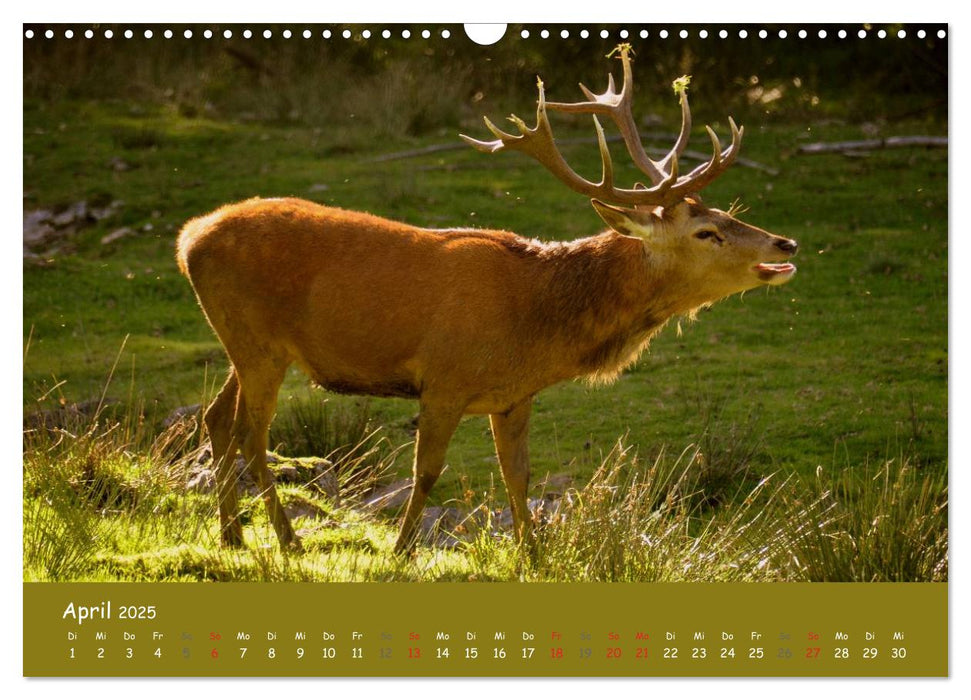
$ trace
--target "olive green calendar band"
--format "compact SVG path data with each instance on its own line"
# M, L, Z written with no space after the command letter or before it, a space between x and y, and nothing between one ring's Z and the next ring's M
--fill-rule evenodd
M944 676L948 674L947 584L541 584L407 583L331 584L309 583L230 584L24 583L24 675L30 676L731 676Z

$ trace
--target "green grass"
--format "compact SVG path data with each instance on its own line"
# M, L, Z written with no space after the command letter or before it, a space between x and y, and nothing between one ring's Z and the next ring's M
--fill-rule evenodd
M638 363L613 386L593 388L574 382L547 389L536 400L531 434L534 481L565 471L584 484L602 467L619 437L649 465L691 444L717 532L754 515L728 506L773 474L758 496L775 503L809 497L787 495L793 479L811 485L817 473L882 474L894 484L901 473L927 489L928 510L939 507L947 469L947 154L943 151L882 151L863 158L795 155L803 141L859 138L856 126L753 126L748 130L742 155L780 169L778 176L738 167L706 190L706 202L726 208L737 196L750 208L744 220L800 241L799 274L785 287L755 291L720 303L693 322L668 326ZM371 160L384 153L454 140L457 127L413 137L392 133L375 140L364 130L341 124L327 131L308 125L196 116L158 101L27 98L24 111L24 209L56 208L80 200L125 202L117 215L86 228L47 261L24 263L25 414L107 396L117 414L144 427L136 443L147 450L171 408L206 402L223 380L226 361L172 258L175 235L184 221L226 202L253 196L295 195L423 225L503 228L547 240L565 240L596 233L600 222L584 198L565 192L542 168L517 155L484 156L467 149L380 163ZM485 538L465 553L425 551L417 562L403 564L388 555L393 523L383 520L348 523L339 536L317 533L308 559L289 560L261 549L234 555L215 552L214 508L207 498L178 492L182 485L157 461L119 457L105 473L112 493L127 494L130 481L155 483L147 502L176 500L164 523L146 523L134 514L119 526L107 505L95 516L76 509L77 489L58 452L24 469L52 469L73 487L49 497L64 508L53 513L39 498L48 492L25 485L25 525L36 526L37 537L24 539L29 578L316 578L328 566L349 580L417 577L504 579L521 575L522 560L510 546ZM485 419L469 418L460 425L448 452L448 468L431 496L435 503L493 490L498 471ZM360 401L307 390L305 379L294 370L282 390L273 443L313 454L340 446L300 431L324 400L331 418L356 412ZM388 469L409 472L408 449L417 407L413 402L372 399L357 430L380 428L389 446ZM855 568L836 550L820 572L773 562L770 576L858 579L930 574L940 562L893 575L884 555ZM594 147L564 149L580 171L592 175L598 170ZM657 564L624 564L619 573L599 569L591 578L644 575ZM883 127L883 134L945 131L932 123L904 123ZM103 247L100 237L124 225L138 234ZM699 537L696 513L676 525L684 537ZM576 574L528 563L537 579ZM566 559L567 535L542 545ZM868 511L851 499L841 501L852 518ZM820 500L832 487L816 485L803 489ZM589 135L586 129L563 124L563 135ZM634 177L617 155L617 178ZM469 119L462 131L481 135L482 127ZM131 167L120 172L110 165L118 157ZM66 532L81 538L55 547ZM36 447L25 437L25 463Z

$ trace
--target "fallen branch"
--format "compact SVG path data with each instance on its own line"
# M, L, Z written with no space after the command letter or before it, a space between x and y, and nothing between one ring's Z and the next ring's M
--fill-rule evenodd
M948 148L948 137L924 136L900 136L879 139L807 144L799 147L798 152L804 154L844 153L885 149L918 147L929 148Z
M449 143L447 144L435 144L421 148L395 152L379 155L369 159L367 162L375 163L379 163L422 156L447 151L457 150L467 148L466 144L462 143Z
M371 158L368 162L379 163L422 156L449 151L468 149L465 143L455 143L435 144L420 148L384 154ZM778 175L778 170L758 162L743 158L737 158L735 163L741 166L761 171L773 176ZM594 138L570 138L557 140L562 145L596 145L598 141ZM681 154L682 159L705 162L710 159L711 155L691 150L686 150ZM667 155L667 150L655 148L644 149L652 156L662 157ZM641 138L675 138L672 134L643 134ZM608 142L620 141L622 137L618 135L613 135L606 138Z

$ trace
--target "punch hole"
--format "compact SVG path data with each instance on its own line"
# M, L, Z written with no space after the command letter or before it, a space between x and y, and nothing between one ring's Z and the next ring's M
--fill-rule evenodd
M540 33L540 38L545 39L549 38L550 34L549 30L545 29L542 29Z
M421 36L422 38L427 40L431 37L431 33L430 30L426 29L421 31Z

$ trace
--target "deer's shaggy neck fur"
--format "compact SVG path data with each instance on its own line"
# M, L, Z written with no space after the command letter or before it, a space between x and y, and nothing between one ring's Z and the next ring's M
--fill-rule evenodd
M640 355L652 339L673 315L691 313L698 304L685 305L685 283L679 280L676 271L668 268L663 259L651 254L640 239L609 232L594 237L563 244L549 244L533 249L543 263L531 316L536 334L541 334L545 342L553 341L561 363L569 367L574 376L582 376L594 383L605 383L613 380Z

